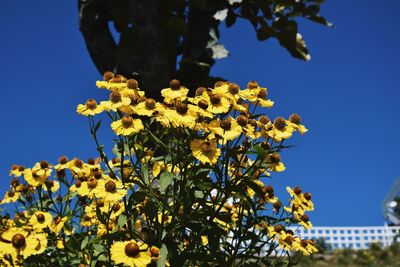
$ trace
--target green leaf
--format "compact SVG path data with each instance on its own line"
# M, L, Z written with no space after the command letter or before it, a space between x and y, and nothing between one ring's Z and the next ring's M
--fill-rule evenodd
M93 247L95 251L95 254L96 256L106 251L104 247L105 246L103 246L99 244L93 244Z
M256 153L258 158L260 159L264 159L266 156L266 150L259 145L255 145L253 148Z
M163 244L160 249L160 258L157 262L157 267L165 267L166 265L166 261L168 252L167 248L165 244Z
M146 165L142 165L141 167L141 171L143 180L145 183L145 184L149 184L149 178L148 167Z
M117 158L120 158L121 156L121 155L118 148L117 143L112 150L112 151Z
M162 172L160 176L160 180L159 183L161 192L165 192L165 190L173 181L174 175L172 173L165 171L163 172Z
M87 245L89 241L89 237L87 236L85 236L81 243L81 250L83 250Z
M122 227L123 226L127 223L127 219L126 215L122 214L121 214L118 219L118 226Z
M95 134L99 128L101 124L101 120L99 120L96 124L93 130L94 132Z

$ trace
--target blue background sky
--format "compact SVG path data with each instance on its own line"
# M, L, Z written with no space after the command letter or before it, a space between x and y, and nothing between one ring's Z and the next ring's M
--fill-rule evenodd
M282 158L287 167L287 171L274 177L273 183L278 186L289 185L300 185L306 190L312 192L317 210L310 215L314 225L325 226L344 225L379 225L383 223L381 204L386 194L400 173L399 155L400 147L400 107L399 103L400 51L400 20L398 16L400 2L396 0L375 1L371 0L356 1L332 0L322 6L322 13L335 24L336 29L329 29L303 20L299 27L312 54L312 61L304 62L293 59L276 41L258 42L250 25L241 22L231 29L222 29L222 40L231 53L231 57L218 62L212 72L244 86L250 80L257 80L262 85L268 87L270 97L276 104L268 115L272 117L280 115L287 117L293 112L301 114L304 122L310 130L307 135L290 140L297 147L283 154ZM55 163L63 153L69 157L78 156L84 159L96 155L95 147L89 133L87 119L75 113L76 105L92 97L99 99L106 96L95 87L94 81L100 77L89 56L78 28L78 13L76 1L28 1L17 0L3 2L0 19L1 83L0 111L1 119L0 145L2 152L0 157L1 195L8 189L8 171L13 163L31 166L37 161L45 159ZM112 135L108 127L102 127L102 141L110 148Z

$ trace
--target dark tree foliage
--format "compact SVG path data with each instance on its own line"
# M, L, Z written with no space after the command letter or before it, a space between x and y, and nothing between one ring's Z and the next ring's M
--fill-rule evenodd
M238 18L248 20L254 28L258 40L263 41L274 38L295 57L304 60L309 60L310 56L303 39L298 30L297 18L305 18L327 26L332 26L319 13L322 0L144 0L78 0L80 16L80 29L84 37L90 54L96 66L101 73L109 70L138 80L149 96L157 98L160 89L166 86L171 78L178 78L188 87L192 89L200 85L205 86L213 85L215 78L209 76L210 70L216 60L228 56L228 52L219 41L219 27L222 21L229 27L233 26ZM114 27L119 36L119 40L114 40L110 27Z

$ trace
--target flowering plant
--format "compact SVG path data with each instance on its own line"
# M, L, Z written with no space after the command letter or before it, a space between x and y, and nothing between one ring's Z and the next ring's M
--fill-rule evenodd
M281 172L286 169L281 160L281 152L288 147L283 144L295 132L305 133L307 129L301 124L301 118L295 114L286 119L279 117L271 121L261 110L272 107L273 102L267 99L267 89L251 81L244 90L229 82L217 82L213 89L198 87L194 97L188 97L189 90L174 79L161 93L164 98L162 103L146 97L144 92L139 89L137 81L107 71L97 85L110 91L110 100L97 102L92 98L77 106L77 112L88 117L92 136L100 156L85 162L77 158L60 157L58 164L53 165L44 160L30 168L14 165L10 173L12 178L10 187L1 203L8 212L1 217L0 260L4 266L116 266L220 266L273 265L286 260L293 250L308 255L316 251L313 241L301 239L290 226L294 224L307 228L313 227L306 212L314 209L310 193L303 193L299 187L287 188L290 198L286 206L275 195L273 186L268 184L271 172ZM101 122L94 117L105 112L111 120L111 127L116 135L112 158L108 156L97 135Z

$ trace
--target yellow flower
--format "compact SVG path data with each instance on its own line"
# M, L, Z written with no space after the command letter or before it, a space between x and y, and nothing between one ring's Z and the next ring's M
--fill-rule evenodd
M63 217L61 218L60 216L56 216L53 220L49 228L49 229L57 235L59 234L64 227L64 225L68 218L67 217Z
M107 179L102 182L102 188L99 188L99 193L95 196L101 198L105 201L108 202L115 202L119 201L126 195L127 191L124 187L122 183L120 181L112 179Z
M32 216L29 221L29 223L34 229L39 230L49 227L52 222L53 219L51 214L47 212L37 211Z
M221 153L220 149L217 146L215 142L211 142L207 140L206 140L195 139L191 141L190 147L192 151L193 156L197 159L202 163L204 164L208 163L212 165L216 163Z
M11 203L15 203L19 198L20 194L19 192L15 192L15 191L11 189L5 193L3 200L1 200L1 204L13 202Z
M58 171L60 170L64 170L64 169L68 168L67 162L68 164L68 158L65 156L61 156L58 161L58 164L54 166L54 169Z
M101 102L101 106L103 106L104 110L109 111L111 110L115 112L121 107L123 106L127 106L129 105L131 101L130 98L124 97L121 94L121 93L115 90L112 90L110 94L110 100L108 101L103 101Z
M129 241L121 242L122 241L113 243L110 250L111 254L111 258L115 263L116 265L121 264L125 266L136 267L145 267L152 261L151 254L148 250L148 245L141 242L137 242L134 240Z
M286 250L293 250L297 247L298 247L300 241L298 236L293 236L292 232L289 230L287 231L281 231L279 235L279 246Z
M275 119L272 129L269 130L265 132L268 136L272 138L277 142L287 139L291 137L294 129L285 119L281 117L279 117Z
M167 118L172 126L175 127L182 127L194 128L196 121L197 116L195 112L192 108L192 106L188 106L187 104L181 103L177 103L176 106L176 110L169 109L165 110L163 117Z
M10 254L13 259L16 259L19 254L25 259L32 255L41 253L45 250L41 249L48 243L41 237L37 237L38 235L27 231L23 229L19 228L11 228L1 234L0 249L0 254Z
M215 120L214 120L210 123L208 127L209 127L210 131L220 136L225 140L232 140L240 136L242 132L242 128L240 126L236 121L236 120L231 117L221 121Z
M292 114L289 118L289 124L293 129L298 131L302 134L306 133L308 130L305 126L301 124L301 118L300 116L296 114Z
M40 176L35 172L34 172L30 169L26 169L24 172L24 179L31 185L35 187L36 187L44 183L47 178L47 176L45 175Z
M48 180L46 180L44 184L45 186L42 188L46 191L50 191L54 193L57 192L60 187L60 185L58 181Z
M104 88L110 90L122 90L128 87L129 83L130 82L126 80L126 78L121 75L115 75L111 72L105 72L103 76L103 81L96 81L96 86L99 88Z
M318 252L318 249L315 247L314 242L313 240L308 240L302 239L304 240L300 240L300 242L295 246L295 250L302 252L304 256L309 256L310 254Z
M182 101L186 99L189 91L190 90L181 85L178 80L171 80L169 89L167 88L161 90L161 94L164 98L164 102L170 104L174 103L176 101Z
M25 171L25 167L21 165L22 166L14 165L13 164L12 168L9 173L10 176L14 175L16 177L20 177L23 173Z
M81 159L75 158L74 158L66 164L67 168L75 174L79 176L86 175L90 172L86 165Z
M84 115L85 116L93 116L102 112L103 112L104 109L102 105L98 105L96 101L94 99L90 99L83 105L84 104L79 104L77 107L76 111L80 114Z
M115 121L111 124L111 127L117 135L123 135L127 136L138 133L139 132L144 129L144 127L141 120L139 119L133 119L131 116L127 115L128 116L124 116L121 120Z
M280 154L278 153L271 153L273 154L269 154L266 158L266 162L269 170L276 172L281 172L285 170L286 168L282 162L281 161Z
M90 177L87 181L82 182L79 180L75 183L75 187L77 191L80 196L86 196L90 198L94 198L93 197L98 195L102 189L104 182L103 180L99 180L94 177ZM70 189L72 190L75 188L71 187Z
M163 106L159 103L154 100L150 98L140 103L134 108L134 112L139 115L143 116L147 116L151 117L152 116L161 109L163 109Z

